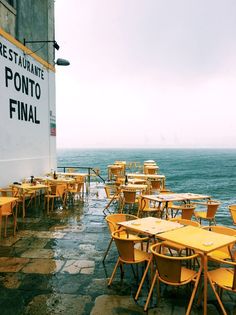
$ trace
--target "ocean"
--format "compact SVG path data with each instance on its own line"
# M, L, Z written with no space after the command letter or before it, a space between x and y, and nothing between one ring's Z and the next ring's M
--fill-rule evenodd
M227 205L236 204L236 149L59 149L57 152L57 158L58 166L81 166L99 168L101 176L107 180L107 165L112 164L116 160L131 162L134 161L142 163L147 160L155 160L159 168L159 174L164 174L166 177L166 186L174 192L190 192L210 195L212 198L221 202L221 206L216 215L217 223L232 226L232 222Z

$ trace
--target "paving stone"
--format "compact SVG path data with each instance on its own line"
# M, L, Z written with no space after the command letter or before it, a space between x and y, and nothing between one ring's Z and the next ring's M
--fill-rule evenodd
M74 274L82 272L84 274L90 274L94 272L94 268L95 264L94 261L82 260L67 260L61 271L63 273L67 272L71 274Z
M59 260L47 259L31 259L28 263L22 270L22 272L27 273L31 273L48 274L52 274L60 271L65 262Z
M10 257L0 257L0 272L19 272L29 261L30 260L26 258Z
M26 315L42 315L40 314L49 315L56 315L60 314L75 315L80 315L84 314L84 311L87 303L91 302L91 297L87 296L74 295L64 294L53 294L49 295L38 295L30 302L26 308Z

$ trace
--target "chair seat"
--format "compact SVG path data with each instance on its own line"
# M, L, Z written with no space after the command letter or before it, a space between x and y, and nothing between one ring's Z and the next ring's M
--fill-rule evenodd
M197 272L194 270L189 269L184 267L182 267L181 274L181 282L187 282L194 277L195 273L197 276Z
M136 263L140 262L144 260L149 260L150 256L150 253L145 252L138 249L134 249L134 255L135 261Z
M219 268L208 272L210 276L212 281L216 283L218 285L222 287L227 287L232 289L233 283L234 273L233 269L225 268ZM234 290L235 291L236 293L236 290Z
M206 219L207 218L212 219L209 217L207 217L207 212L205 211L198 211L194 212L195 217L200 218L205 218Z
M229 259L231 259L231 255L230 254L220 250L217 250L213 251L214 252L208 254L209 257L213 259L215 258L224 260Z

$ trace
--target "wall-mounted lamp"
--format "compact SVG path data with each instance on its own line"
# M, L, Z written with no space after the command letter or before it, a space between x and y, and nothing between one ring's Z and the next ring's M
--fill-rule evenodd
M66 66L70 65L70 62L68 60L60 58L58 58L55 63L56 65L61 66Z
M58 50L59 50L60 47L55 40L41 41L29 41L25 40L25 37L24 40L24 47L26 43L45 43L52 42L53 43L53 47Z

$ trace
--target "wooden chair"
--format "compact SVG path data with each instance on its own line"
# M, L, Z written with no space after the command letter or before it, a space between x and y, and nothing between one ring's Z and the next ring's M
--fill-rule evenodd
M228 207L231 215L232 221L233 219L233 224L236 224L236 204L232 204L234 205L229 205Z
M220 202L212 200L210 200L206 202L194 202L194 204L204 206L204 209L201 209L197 211L194 211L194 215L201 225L201 222L203 220L207 220L209 223L210 226L212 222L216 225L215 215L220 205Z
M156 271L154 275L148 295L147 300L144 307L144 311L147 311L150 299L155 285L157 281L163 283L167 285L174 286L180 286L185 285L191 282L194 282L194 286L192 292L187 308L186 315L190 314L192 305L196 294L201 274L202 268L201 264L198 271L185 267L193 264L187 264L197 258L200 255L196 254L182 257L170 256L166 255L162 250L162 244L155 244L151 246L151 252L153 255L153 259L156 264ZM136 301L138 297L138 292L135 297ZM160 295L159 288L158 284L158 295Z
M222 311L224 315L228 314L226 311L224 306L222 302L223 294L224 290L232 293L236 293L236 262L221 260L223 259L215 259L215 261L221 266L213 270L209 271L208 272L208 276L209 282L216 297Z
M0 208L0 240L1 238L2 222L3 218L5 218L4 231L4 237L8 236L7 235L7 229L8 221L8 217L11 216L13 217L13 235L15 235L17 226L17 204L15 200L14 202L3 205Z
M152 260L150 253L141 250L136 248L135 245L143 241L147 241L148 239L147 237L140 239L138 236L135 240L134 236L131 240L129 233L125 230L119 231L121 230L119 230L112 233L112 236L116 244L117 249L119 254L117 261L111 276L108 282L108 286L110 286L114 278L117 269L120 265L122 271L121 275L123 279L124 274L123 265L126 264L134 264L147 263L145 270L138 288L137 295L140 292L142 285L147 273Z
M214 260L217 259L228 260L233 260L232 250L234 246L234 244L230 244L229 246L225 246L218 249L208 254L208 257ZM221 234L232 236L235 236L235 243L236 241L236 230L228 227L222 226L206 226L202 228L204 229Z

